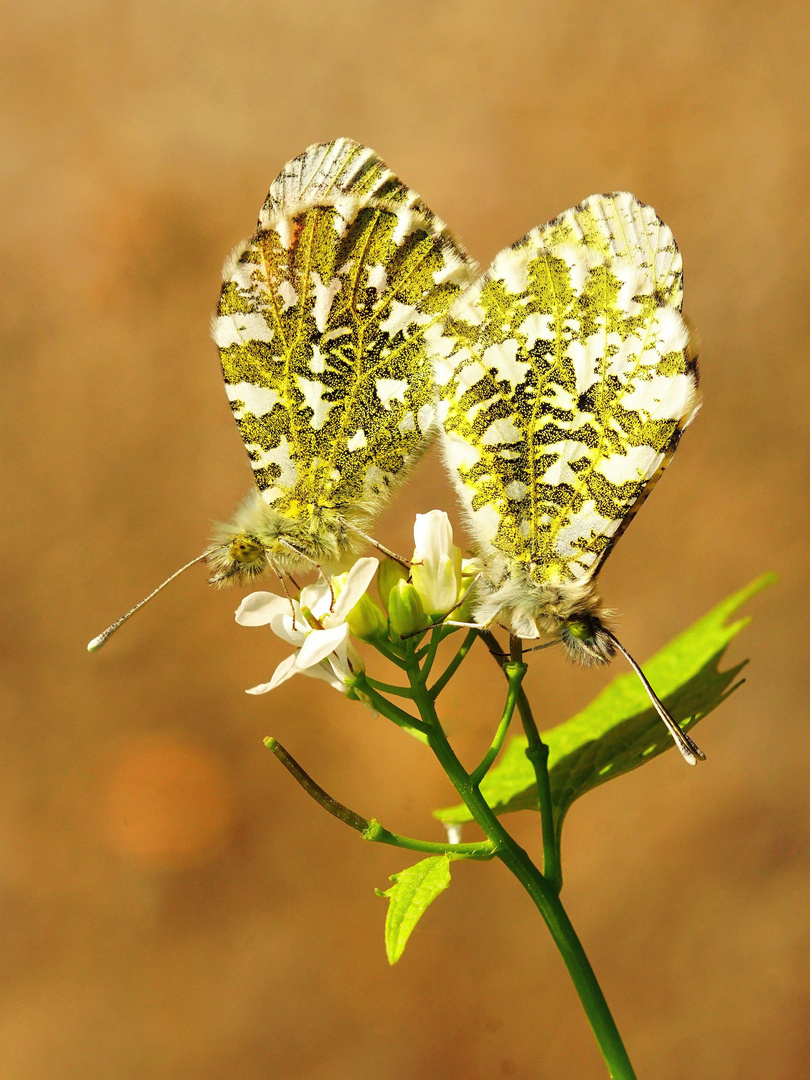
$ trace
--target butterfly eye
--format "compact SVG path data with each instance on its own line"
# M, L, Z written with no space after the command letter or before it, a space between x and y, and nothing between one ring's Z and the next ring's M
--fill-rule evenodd
M562 621L560 628L560 636L568 652L570 659L585 666L597 664L609 663L615 653L615 647L611 636L599 619L588 612Z
M257 562L265 557L265 548L255 537L245 534L241 534L234 537L230 544L229 551L230 558L235 562L247 565Z
M587 642L591 640L595 637L596 631L593 621L589 618L570 619L563 625L563 636L569 635L579 641Z

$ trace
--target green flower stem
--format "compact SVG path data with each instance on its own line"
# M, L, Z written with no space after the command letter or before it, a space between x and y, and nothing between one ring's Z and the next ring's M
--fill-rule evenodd
M421 665L426 679L433 666L439 645L445 636L442 632L441 626L437 625L433 629L423 654L424 658Z
M541 822L543 850L543 875L559 894L562 887L562 874L561 857L553 809L548 768L549 749L539 734L527 696L521 685L519 692L517 706L528 745L525 751L535 773ZM490 632L486 631L481 634L493 657L508 677L506 663L497 640ZM515 650L514 639L510 639L510 651Z
M549 747L541 740L535 745L529 744L525 751L526 755L533 767L537 782L537 790L540 807L543 850L543 876L558 895L562 888L562 872L560 852L554 817L548 766Z
M472 629L468 633L459 649L442 674L433 685L430 691L432 699L435 701L463 661L479 634L478 630Z
M264 740L265 744L309 795L329 813L360 833L365 840L432 854L483 860L491 859L495 854L495 846L489 841L466 844L453 844L425 841L403 836L386 829L375 819L367 820L330 796L303 768L276 739L269 737Z
M358 672L351 679L346 681L347 686L357 695L361 695L380 713L422 741L427 743L427 728L424 723L381 695L373 686L364 672Z
M411 693L408 688L400 687L374 679L366 674L365 679L369 686L382 693L402 697L411 698Z
M508 693L501 720L490 747L477 768L470 774L469 778L472 785L477 787L493 763L501 749L510 725L520 691L522 681L528 667L521 663L509 663L505 669L508 680Z
M385 642L378 639L373 642L375 648L390 661L403 670L407 670L408 664L401 652L393 647L390 642Z
M427 643L418 648L415 654L417 660L421 661L430 650L432 638ZM414 639L418 637L420 641L421 641L428 628L415 632ZM407 662L404 666L407 667Z
M428 743L476 822L495 847L497 856L517 878L529 894L545 921L566 964L613 1080L636 1080L635 1074L605 999L592 968L554 887L535 866L525 851L504 828L475 785L450 746L436 713L433 701L415 661L408 672L414 699L428 733Z
M444 854L453 857L487 860L493 858L496 853L494 845L489 841L465 844L454 844L425 841L407 837L391 832L372 819L363 833L363 838L369 841L382 843L406 849L440 855Z
M310 796L329 813L364 835L371 823L362 817L330 796L327 792L316 783L278 741L271 737L264 739L265 744Z

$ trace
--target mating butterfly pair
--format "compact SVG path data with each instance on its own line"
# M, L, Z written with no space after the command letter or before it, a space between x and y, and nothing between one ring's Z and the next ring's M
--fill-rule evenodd
M594 585L602 563L672 456L683 430L697 411L697 370L682 314L682 261L670 231L651 209L626 192L592 197L498 254L482 277L443 223L367 148L347 139L314 145L287 164L270 189L254 235L228 258L213 335L220 352L227 393L254 471L256 488L228 526L221 526L205 554L216 583L251 578L270 569L280 577L305 567L334 567L368 543L370 522L437 434L485 569L472 610L478 624L503 623L516 637L560 636L572 657L583 662L607 662L618 648L641 673L607 626ZM650 691L653 703L690 764L703 755ZM123 619L89 645L99 648Z

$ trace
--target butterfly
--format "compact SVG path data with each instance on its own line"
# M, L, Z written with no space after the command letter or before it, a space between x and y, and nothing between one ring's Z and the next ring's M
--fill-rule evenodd
M191 562L207 561L216 584L249 580L269 569L279 576L306 568L336 568L370 540L366 528L390 495L402 484L434 435L435 394L424 335L475 276L472 264L439 218L368 148L342 137L329 143L314 144L286 165L269 190L254 236L237 247L225 263L221 293L211 332L219 350L227 395L253 470L255 486L231 522L217 526L210 548ZM98 649L121 623L187 567L183 568L87 647Z
M504 624L515 637L533 639L547 633L563 641L571 658L582 663L606 663L620 650L640 676L683 755L691 764L704 755L678 727L655 696L637 664L615 638L595 587L604 561L659 478L698 408L698 372L689 328L682 315L682 260L671 232L652 209L627 192L591 196L498 254L487 272L462 294L428 336L438 390L444 456L485 568L472 611L477 625Z

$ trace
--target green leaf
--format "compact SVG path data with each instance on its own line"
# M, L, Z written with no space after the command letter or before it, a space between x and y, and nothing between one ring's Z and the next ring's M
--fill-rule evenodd
M549 748L549 776L558 842L566 811L578 797L607 781L630 771L675 746L653 709L639 680L632 673L618 677L579 714L542 735ZM675 720L687 731L725 700L744 680L735 681L747 660L721 672L719 665L729 641L750 621L747 617L727 625L728 618L751 597L777 580L774 574L766 574L727 599L655 655L644 667L645 673ZM497 814L526 809L539 810L533 769L525 754L527 739L519 737L511 741L500 762L481 783L481 792ZM462 824L472 819L464 805L434 811L434 815L447 824Z
M446 854L427 858L391 877L395 884L384 892L377 890L377 894L388 899L389 903L385 927L385 941L388 960L392 965L398 961L414 928L427 908L450 884L450 859Z

